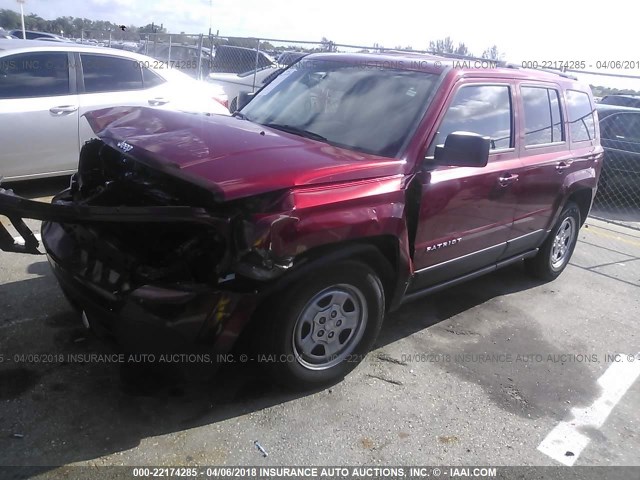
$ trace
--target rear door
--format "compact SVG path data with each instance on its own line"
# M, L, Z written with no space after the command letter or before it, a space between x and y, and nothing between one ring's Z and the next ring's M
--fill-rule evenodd
M518 198L516 217L506 256L510 256L539 246L550 229L565 197L564 185L573 173L582 170L587 170L592 163L596 144L596 130L592 106L587 93L574 90L562 90L558 85L551 83L523 83L519 85L520 130L522 134L520 145L521 168L518 172L520 181L515 191Z
M414 264L417 272L408 293L493 265L504 251L514 217L515 198L512 191L517 179L513 172L519 165L515 144L514 112L512 106L513 85L508 81L486 84L471 80L458 85L451 95L445 112L439 122L438 131L427 150L421 178L422 194L415 244ZM488 165L482 168L464 167L433 167L430 163L436 145L443 144L448 134L457 131L474 132L492 138Z
M538 82L520 82L517 89L518 97L516 107L519 111L519 128L520 134L519 149L522 166L518 173L519 181L514 191L517 197L516 215L508 249L505 253L506 257L538 247L544 239L562 200L562 186L567 175L574 165L565 126L566 113L560 86L554 83Z
M75 75L71 75L72 57L66 52L42 51L16 54L0 57L0 178L12 179L44 176L74 170L79 153L78 132L78 99L76 93Z
M81 118L80 123L79 139L81 144L93 137L93 132L88 123L82 116L88 111L115 106L160 106L168 104L171 100L163 87L166 81L137 61L129 58L105 54L79 53L79 62L82 74L79 81L79 110Z

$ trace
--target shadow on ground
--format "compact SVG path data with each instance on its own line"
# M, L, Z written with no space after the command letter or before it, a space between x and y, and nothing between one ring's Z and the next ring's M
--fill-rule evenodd
M0 351L5 361L0 367L0 401L3 407L0 417L0 465L60 465L89 460L133 448L146 438L219 422L290 401L315 392L294 393L280 389L254 364L225 364L213 379L209 373L188 371L174 366L152 367L142 364L122 365L96 362L80 363L65 361L68 354L115 353L112 346L91 336L81 327L77 313L65 305L58 294L49 306L43 301L35 310L42 313L28 321L0 316ZM383 347L397 341L417 335L429 334L426 347L437 353L451 353L453 348L465 353L538 351L555 352L554 347L546 342L527 312L505 312L498 297L539 285L526 277L518 266L485 277L407 305L388 317L376 346ZM562 416L566 410L560 393L572 389L583 397L595 395L587 368L578 364L563 366L563 375L557 376L550 372L548 385L527 382L528 374L526 366L515 372L500 364L459 364L454 363L435 367L480 385L500 407L525 417ZM0 301L8 301L7 291L37 292L56 284L51 274L39 261L27 269L41 277L4 285ZM42 354L38 363L15 362L25 353ZM458 315L473 312L473 320L462 324Z

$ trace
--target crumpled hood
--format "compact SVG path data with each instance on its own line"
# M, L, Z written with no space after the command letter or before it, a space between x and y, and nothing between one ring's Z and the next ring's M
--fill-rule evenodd
M151 158L167 167L179 169L183 177L192 178L221 194L224 201L292 187L351 181L396 175L404 172L405 161L356 152L275 130L237 118L219 115L205 116L141 107L115 107L88 112L85 116L97 136L108 144L135 157Z

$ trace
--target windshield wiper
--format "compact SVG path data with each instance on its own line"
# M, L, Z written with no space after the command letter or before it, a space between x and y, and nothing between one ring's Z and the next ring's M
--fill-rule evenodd
M238 110L232 114L232 116L243 120L247 119L246 115L245 115Z
M319 141L324 142L328 142L327 138L314 132L309 131L301 128L286 124L270 123L266 123L261 125L271 128L291 133L308 138Z

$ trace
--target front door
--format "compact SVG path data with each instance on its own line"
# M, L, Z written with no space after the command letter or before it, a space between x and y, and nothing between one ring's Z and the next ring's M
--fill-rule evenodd
M505 250L515 214L515 197L512 191L519 178L513 173L520 166L514 142L514 117L512 107L512 85L507 83L483 84L475 82L464 82L457 87L439 124L438 131L428 149L421 174L422 192L418 226L416 232L414 262L416 274L409 289L410 293L461 276L494 264ZM443 144L447 135L456 131L472 132L491 137L491 147L488 165L482 168L468 167L434 167L431 163L435 145Z
M75 170L79 154L78 131L78 99L75 93L75 77L70 78L69 57L66 52L31 52L0 57L0 178L10 179L35 177Z

